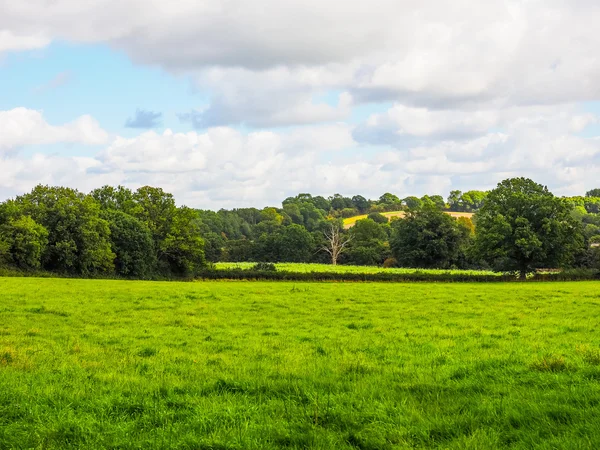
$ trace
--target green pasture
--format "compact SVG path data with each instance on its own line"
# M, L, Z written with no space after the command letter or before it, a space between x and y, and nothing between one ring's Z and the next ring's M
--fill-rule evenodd
M377 273L389 273L408 274L418 272L418 273L439 274L455 273L466 274L495 275L501 275L491 271L464 270L426 269L402 268L386 268L375 266L332 265L330 264L304 263L275 263L277 270L301 273L321 272L338 273L364 273L368 274ZM220 262L215 264L215 269L249 269L256 265L256 263L250 262Z
M0 278L0 449L330 449L398 449L421 448L462 449L600 449L600 285L596 282L499 284L432 284L213 282L184 283L20 278Z

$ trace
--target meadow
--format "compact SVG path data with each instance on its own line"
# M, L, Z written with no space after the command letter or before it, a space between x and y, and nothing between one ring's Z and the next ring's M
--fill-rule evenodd
M185 283L62 279L0 278L0 448L223 449L384 449L423 448L466 449L595 449L600 448L600 297L597 282L501 284L444 284L208 282Z
M278 271L283 271L299 273L318 273L322 272L335 273L349 273L364 274L387 273L405 274L420 273L436 275L445 274L452 274L495 275L499 276L500 274L496 272L479 270L457 270L435 269L397 268L385 268L377 266L338 265L311 263L274 263L275 266ZM256 265L256 263L250 262L219 262L214 264L216 270L233 269L250 269Z

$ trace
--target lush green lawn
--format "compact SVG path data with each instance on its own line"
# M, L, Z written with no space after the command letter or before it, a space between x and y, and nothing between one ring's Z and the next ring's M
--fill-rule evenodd
M500 275L500 274L490 271L462 270L424 269L402 268L386 268L375 266L332 265L328 264L304 263L275 263L277 270L284 271L307 273L308 272L324 272L347 273L398 273L402 274L418 272L436 274L452 273L475 274ZM230 269L234 268L247 269L253 267L257 263L247 262L241 262L237 263L227 262L214 263L217 269Z
M477 449L517 448L600 449L600 283L461 284L287 283L235 282L173 283L0 278L0 448L131 448L260 449L283 448L352 449L424 448Z

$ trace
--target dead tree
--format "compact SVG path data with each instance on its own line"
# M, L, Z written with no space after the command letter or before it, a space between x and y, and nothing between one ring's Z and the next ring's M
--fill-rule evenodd
M326 240L326 244L321 249L325 251L331 255L332 265L336 265L339 257L346 249L347 244L350 242L351 238L349 235L345 235L341 233L340 227L334 223L330 223L330 229L323 232Z

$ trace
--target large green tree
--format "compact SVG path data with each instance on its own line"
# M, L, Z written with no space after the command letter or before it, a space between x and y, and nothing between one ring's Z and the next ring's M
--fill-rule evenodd
M586 197L600 197L600 189L596 188L595 189L591 189L591 190L586 192Z
M37 223L30 216L21 216L15 219L11 219L0 227L0 241L5 242L5 253L4 258L8 262L15 266L25 270L38 269L41 267L41 257L46 248L48 241L48 232L45 227Z
M367 218L366 219L358 220L352 228L348 232L350 236L349 248L344 257L344 262L359 265L377 265L382 263L387 255L387 234L384 227L389 227L387 221L383 225L378 223L371 219Z
M151 232L146 225L134 217L119 210L108 210L103 213L103 217L108 221L111 233L110 234L112 251L116 254L115 263L115 269L117 274L127 277L141 278L144 279L151 278L156 272L156 254Z
M455 219L434 206L425 206L421 209L409 211L404 219L392 221L392 235L390 239L390 247L393 255L397 260L399 265L405 267L438 268L448 268L460 261L462 248L465 243L466 236Z
M475 249L478 255L496 270L518 273L522 279L539 268L567 266L573 262L577 253L582 251L584 244L581 226L571 215L572 208L566 200L554 196L546 187L525 178L512 178L504 181L489 193L481 209L476 213L475 220L477 228Z
M14 204L22 215L30 216L35 222L43 226L48 232L48 244L42 256L43 269L65 273L87 275L109 273L114 270L113 261L116 255L111 251L109 223L100 216L100 205L92 196L83 194L73 189L61 187L51 187L38 185L29 193L16 198Z

